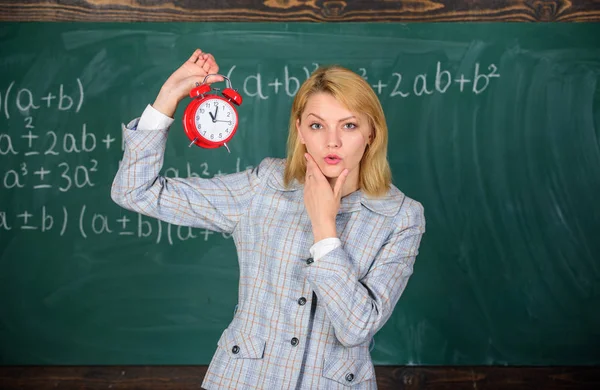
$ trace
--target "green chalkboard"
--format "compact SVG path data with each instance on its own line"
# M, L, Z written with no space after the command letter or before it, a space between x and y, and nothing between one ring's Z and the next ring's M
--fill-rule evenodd
M231 151L189 148L180 122L184 105L179 106L167 147L165 176L211 176L243 170L269 156L284 157L290 105L298 86L317 65L339 63L363 75L381 97L390 129L389 157L396 186L424 204L428 224L413 276L390 321L376 337L372 354L376 364L513 365L600 364L600 152L600 24L121 24L3 23L0 32L0 364L208 364L221 332L232 318L237 298L238 267L233 239L212 232L173 226L121 209L110 200L110 187L122 154L121 125L140 115L166 78L197 46L216 55L222 71L244 95L239 132L230 144Z

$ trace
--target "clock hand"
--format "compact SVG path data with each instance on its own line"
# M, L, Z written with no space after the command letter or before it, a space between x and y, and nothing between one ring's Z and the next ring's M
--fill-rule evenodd
M209 110L209 114L213 122L215 121L215 118L211 112Z
M215 122L226 122L231 123L231 121L229 120L219 120L215 119Z
M217 116L218 110L219 107L217 105L215 112L214 117L213 115L213 120L216 120Z

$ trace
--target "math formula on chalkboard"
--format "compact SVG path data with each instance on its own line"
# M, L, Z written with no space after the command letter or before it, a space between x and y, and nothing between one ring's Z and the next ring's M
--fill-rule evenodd
M484 68L480 63L475 63L473 69L456 72L452 72L438 61L435 66L435 72L428 73L426 72L408 76L397 69L391 67L385 75L373 76L367 67L359 67L353 70L367 81L380 97L395 97L406 98L410 96L425 96L435 94L443 94L454 88L461 92L472 93L476 95L483 93L490 86L494 79L500 78L498 67L493 63ZM265 100L272 95L284 94L290 97L295 96L301 84L311 73L319 67L319 63L313 63L308 66L301 66L299 71L294 72L291 66L284 66L279 73L264 74L259 72L248 75L243 75L242 89L245 96L254 97ZM227 77L235 79L240 72L236 72L236 66L232 65L227 72Z

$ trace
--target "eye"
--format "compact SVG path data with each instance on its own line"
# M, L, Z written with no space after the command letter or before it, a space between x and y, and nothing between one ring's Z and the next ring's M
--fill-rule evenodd
M346 123L344 126L345 129L355 129L359 126L352 122L348 122L350 123Z
M318 130L322 128L322 125L318 123L312 123L309 127L314 130Z

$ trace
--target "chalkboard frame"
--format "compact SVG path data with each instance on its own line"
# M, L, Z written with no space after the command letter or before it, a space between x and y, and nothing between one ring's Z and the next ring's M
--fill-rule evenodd
M164 2L160 4L155 1L141 0L134 2L123 0L104 2L91 2L80 0L66 2L58 0L47 1L41 0L22 1L0 0L0 21L133 22L348 22L572 22L600 22L600 5L592 0L582 0L574 2L555 0L478 1L475 7L470 0L444 1L434 1L418 0L414 1L390 0L376 2L331 0L311 1L267 0L241 0L234 2L223 2L219 0Z

